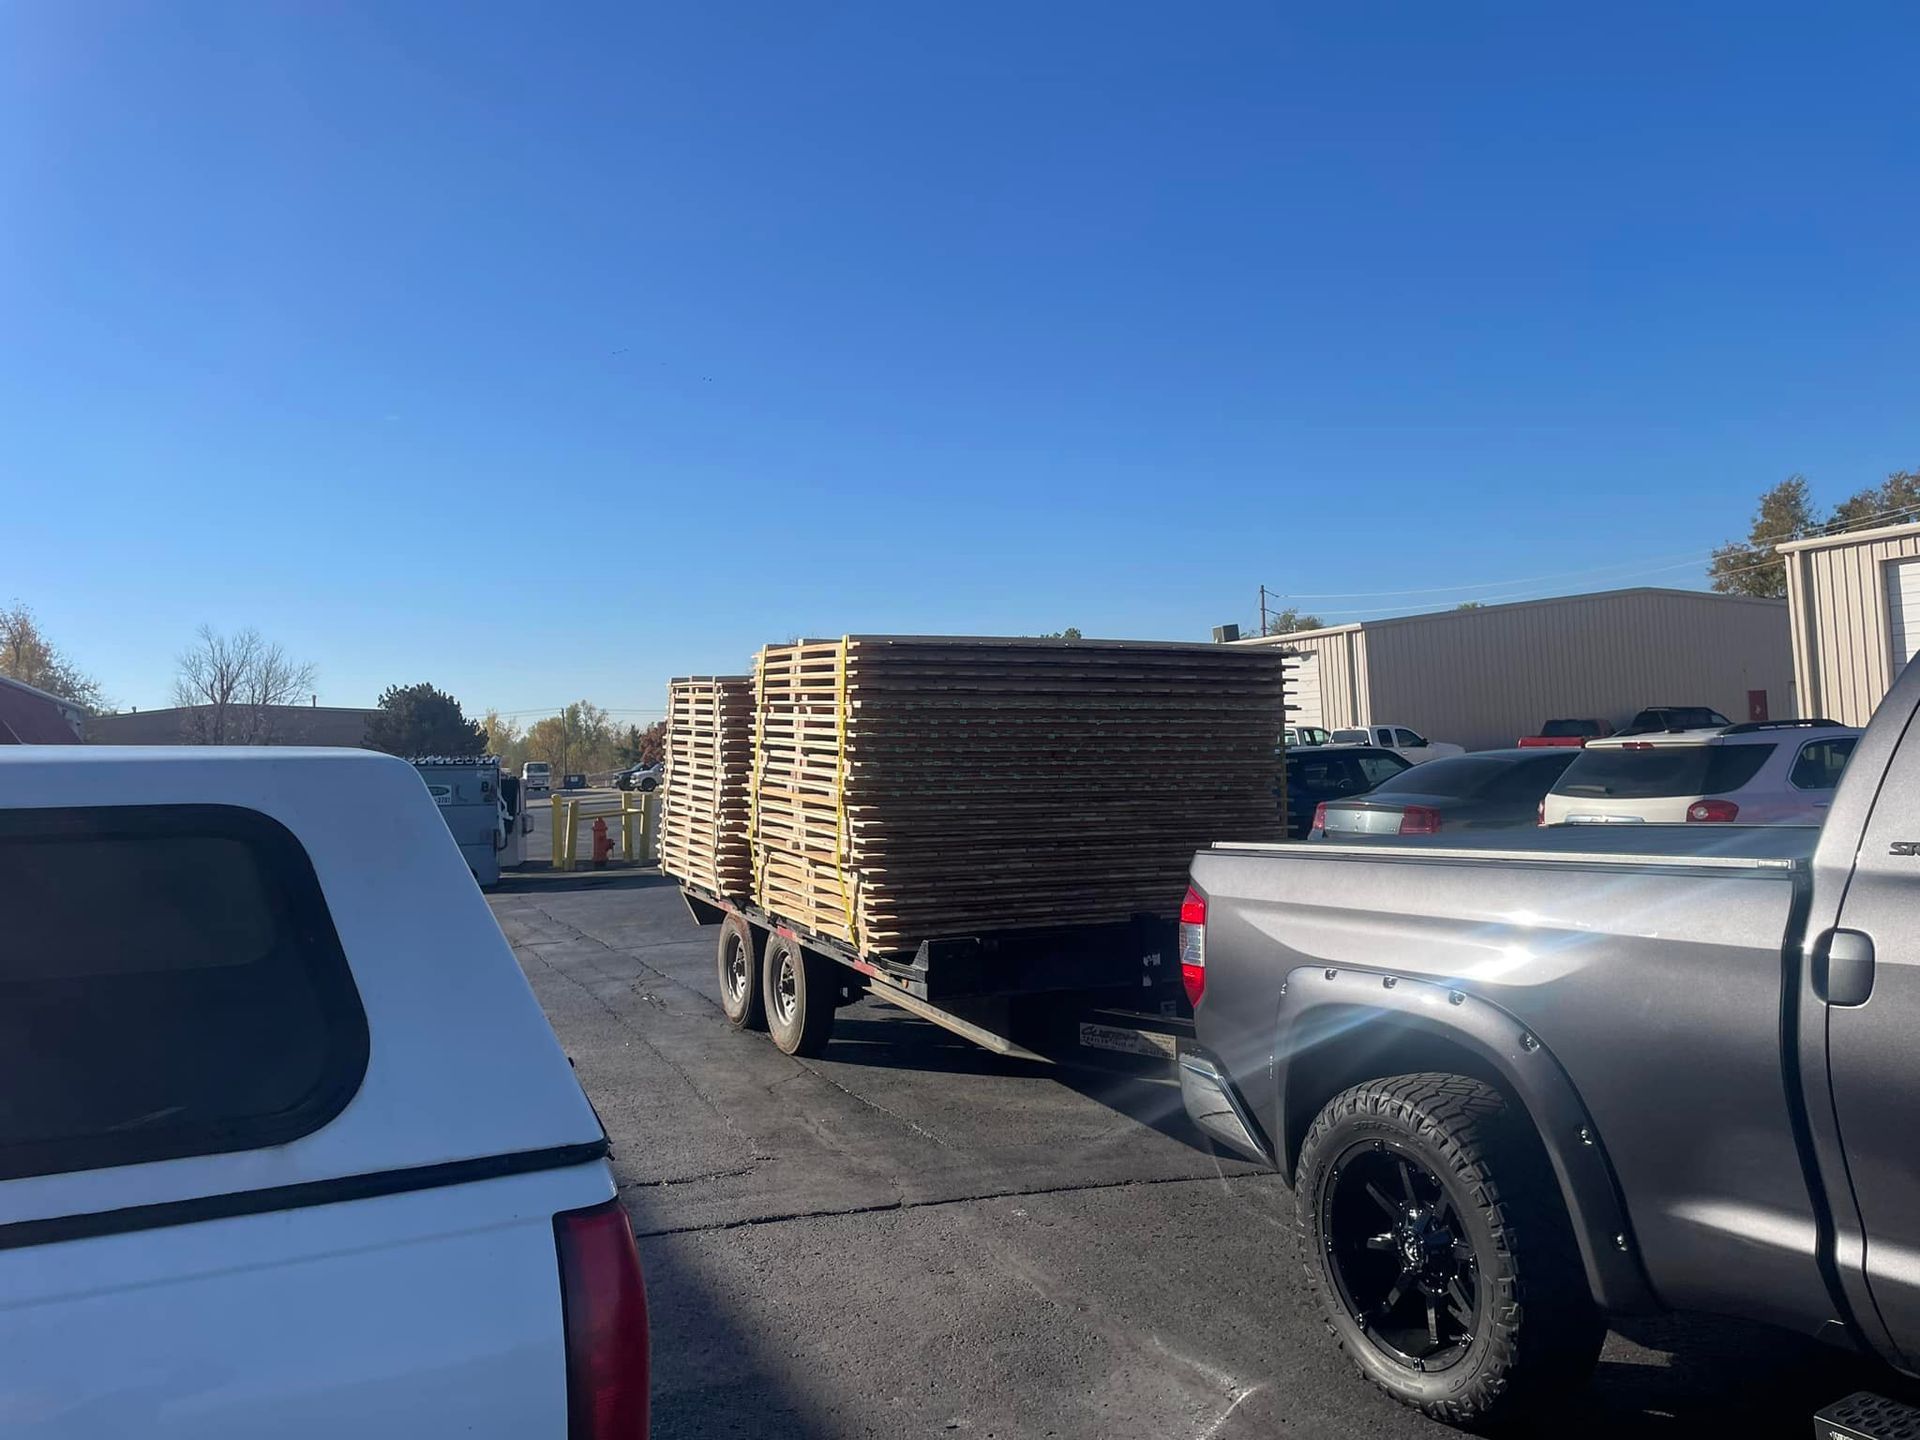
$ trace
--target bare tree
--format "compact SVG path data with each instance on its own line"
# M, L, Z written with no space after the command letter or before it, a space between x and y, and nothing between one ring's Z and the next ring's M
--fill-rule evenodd
M315 666L291 662L280 645L268 641L252 626L226 637L205 624L197 632L197 644L179 657L179 670L173 690L176 705L193 710L183 722L183 736L189 743L223 745L256 745L273 743L276 719L274 708L297 702L313 685Z

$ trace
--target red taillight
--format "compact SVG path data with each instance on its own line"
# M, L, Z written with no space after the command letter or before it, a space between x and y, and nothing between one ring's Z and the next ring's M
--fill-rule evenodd
M649 1422L649 1339L643 1279L630 1221L616 1199L601 1205L555 1215L553 1221L560 1268L563 1323L565 1328L569 1440L646 1440Z
M1442 815L1437 809L1418 805L1408 805L1403 809L1398 833L1402 835L1418 835L1439 833L1442 825Z
M1205 932L1207 905L1205 897L1190 885L1180 907L1179 943L1182 983L1190 1003L1197 1006L1205 989Z
M1312 819L1311 828L1324 833L1327 827L1327 801L1316 804Z
M1686 819L1690 822L1731 822L1737 819L1739 811L1736 803L1722 799L1703 799L1695 802L1687 808Z

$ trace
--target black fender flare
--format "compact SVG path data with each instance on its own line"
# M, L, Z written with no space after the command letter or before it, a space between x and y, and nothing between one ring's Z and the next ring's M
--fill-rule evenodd
M1639 1259L1625 1205L1597 1125L1584 1108L1573 1082L1542 1040L1508 1012L1480 996L1435 980L1364 969L1301 967L1290 972L1282 989L1274 1058L1276 1159L1288 1181L1312 1116L1298 1122L1287 1095L1312 1073L1316 1055L1333 1059L1339 1048L1362 1041L1371 1026L1388 1025L1442 1042L1472 1055L1528 1113L1558 1180L1595 1302L1609 1313L1647 1313L1661 1309Z

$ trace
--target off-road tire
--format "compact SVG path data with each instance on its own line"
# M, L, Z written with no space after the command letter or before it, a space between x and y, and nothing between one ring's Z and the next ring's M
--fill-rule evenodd
M1296 1228L1303 1266L1332 1335L1372 1382L1400 1401L1450 1425L1476 1427L1502 1424L1585 1382L1605 1335L1604 1319L1593 1303L1569 1220L1546 1155L1524 1112L1484 1082L1456 1075L1428 1072L1373 1080L1340 1093L1320 1112L1303 1143L1295 1175ZM1420 1162L1445 1189L1475 1255L1477 1315L1463 1356L1442 1371L1418 1372L1368 1337L1336 1282L1322 1207L1332 1168L1367 1148L1400 1149Z
M834 1024L837 988L836 962L806 949L797 942L775 934L768 937L762 963L764 1008L767 1029L777 1048L790 1055L809 1057L821 1054L829 1042Z
M761 968L761 947L758 933L742 915L728 913L719 927L716 958L721 1008L725 1019L732 1028L744 1030L765 1030Z

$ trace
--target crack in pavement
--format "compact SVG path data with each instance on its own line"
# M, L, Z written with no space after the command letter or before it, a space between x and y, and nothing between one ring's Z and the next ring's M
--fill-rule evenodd
M541 954L541 946L528 946L527 951L551 973L577 988L674 1073L701 1102L731 1131L745 1140L750 1153L756 1161L772 1158L762 1151L752 1135L742 1130L720 1105L697 1084L685 1068L651 1041L639 1028L588 985ZM603 979L616 980L622 978L607 974L589 961L587 967ZM562 944L572 942L560 941L551 943Z
M1027 1188L1015 1188L914 1201L902 1199L874 1204L790 1212L699 1224L634 1230L637 1238L654 1238L690 1234L700 1234L817 1219L920 1210L979 1203L1000 1199L1035 1198L1129 1188L1271 1180L1272 1176L1261 1171L1234 1175L1186 1176L1123 1179Z
M627 1182L616 1186L620 1193L638 1190L655 1189L737 1177L751 1174L766 1162L764 1157L755 1159L744 1165L705 1172L691 1175L668 1177L656 1180Z

